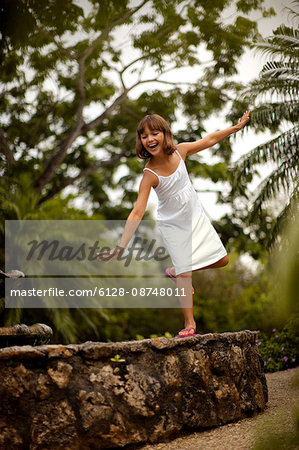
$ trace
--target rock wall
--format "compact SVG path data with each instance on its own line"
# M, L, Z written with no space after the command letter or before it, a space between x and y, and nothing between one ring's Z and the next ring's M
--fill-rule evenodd
M184 427L197 428L217 426L246 417L264 409L267 401L267 387L255 341L255 332L243 331L235 333L209 334L179 339L156 338L139 341L112 343L100 343L88 342L78 345L53 345L14 347L0 349L0 450L37 449L59 449L80 450L108 448L164 439Z

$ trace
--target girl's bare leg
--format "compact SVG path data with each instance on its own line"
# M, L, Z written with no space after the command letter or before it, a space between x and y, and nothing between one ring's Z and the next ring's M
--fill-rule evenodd
M193 313L193 304L192 283L192 271L180 274L176 278L177 287L180 294L180 301L185 320L185 328L194 328L194 332L195 334L196 326ZM186 335L189 333L186 331L181 331L178 335Z
M196 329L196 324L194 319L193 308L192 280L192 272L185 272L187 273L179 274L176 278L177 287L180 293L185 293L185 296L180 296L180 301L185 320L185 328L194 328L194 333ZM212 264L196 270L200 270L214 268L218 268L226 266L228 263L228 256L226 255L217 262ZM170 268L170 273L174 276L176 276L174 267ZM189 333L186 331L181 331L178 335L186 335Z
M226 255L215 263L212 264L201 268L199 269L193 270L195 271L207 269L212 268L219 268L223 267L227 265L229 261L228 256ZM170 269L170 273L174 276L176 276L174 267L171 267Z
M212 264L201 268L199 269L193 271L195 271L207 269L214 268L219 268L223 267L227 265L229 261L228 256L226 255L215 263Z

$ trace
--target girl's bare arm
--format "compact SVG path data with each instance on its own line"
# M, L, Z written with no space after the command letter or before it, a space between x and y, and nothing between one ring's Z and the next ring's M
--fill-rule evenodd
M150 194L151 188L156 180L156 176L147 171L145 171L139 187L138 197L135 205L133 209L129 215L126 222L123 234L118 245L109 252L99 253L98 255L99 259L105 260L110 262L117 258L124 250L130 241L144 215L147 205L148 199Z
M138 197L135 205L133 209L129 215L127 219L124 231L118 246L125 248L130 241L138 226L144 215L146 208L151 189L155 176L147 171L145 171L139 187Z
M203 150L211 147L225 138L234 133L242 129L246 124L249 120L249 111L246 111L242 117L239 121L237 125L228 128L223 130L217 131L208 135L204 138L194 142L190 142L178 144L177 148L183 157L185 157L194 154Z

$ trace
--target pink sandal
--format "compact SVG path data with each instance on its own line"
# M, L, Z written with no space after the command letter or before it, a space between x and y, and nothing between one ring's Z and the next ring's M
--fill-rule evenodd
M170 269L171 268L167 268L165 271L165 272L169 278L170 277L175 283L176 281L176 277L171 274ZM194 289L192 285L192 294L194 294Z
M188 332L192 330L195 332L196 329L193 327L189 327L191 328L188 328L180 330L180 332L182 331L186 331L189 333L181 335L179 334L175 337L177 338L182 338L192 336L196 336L196 333L194 333Z

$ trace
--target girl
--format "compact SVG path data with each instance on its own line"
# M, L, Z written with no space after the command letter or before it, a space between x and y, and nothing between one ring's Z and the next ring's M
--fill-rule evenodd
M142 159L149 159L145 167L142 179L140 183L138 197L135 205L128 217L119 245L106 254L99 254L99 258L110 262L122 255L138 226L145 212L150 192L153 187L158 197L158 224L174 267L166 269L166 274L177 282L178 292L185 292L185 298L181 300L185 321L185 327L178 333L177 337L195 336L196 326L193 314L193 289L191 283L192 271L222 267L228 264L228 258L225 248L204 211L189 178L184 161L186 157L211 147L228 136L242 129L249 120L249 112L246 111L236 125L210 134L204 138L194 142L174 144L171 132L168 124L161 116L154 114L145 116L140 122L137 128L136 141L136 152L138 157Z

